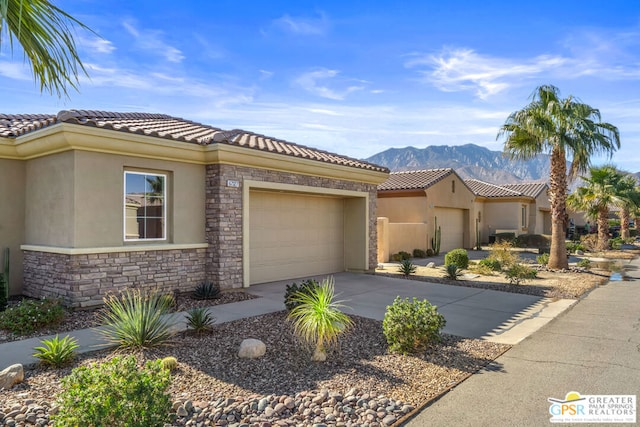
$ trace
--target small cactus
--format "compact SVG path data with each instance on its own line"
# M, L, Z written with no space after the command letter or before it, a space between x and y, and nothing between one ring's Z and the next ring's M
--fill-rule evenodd
M162 359L161 358L162 367L167 370L172 371L173 371L177 368L178 362L176 358L171 356L169 356Z

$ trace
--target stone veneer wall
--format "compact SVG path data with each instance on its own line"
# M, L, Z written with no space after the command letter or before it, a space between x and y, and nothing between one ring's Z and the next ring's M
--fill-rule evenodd
M221 164L206 165L206 238L209 245L206 270L207 279L219 284L222 289L239 288L243 286L242 209L243 179L258 181L280 183L365 192L369 192L369 269L374 270L377 264L377 249L376 207L377 189L376 185L275 171ZM227 187L227 180L240 181L240 187Z
M138 251L72 255L24 250L24 281L23 294L34 297L57 297L62 299L65 305L76 308L92 307L102 304L104 296L110 293L116 293L128 288L156 289L163 293L170 293L176 289L181 292L193 290L197 285L205 280L205 261L206 249L182 249Z

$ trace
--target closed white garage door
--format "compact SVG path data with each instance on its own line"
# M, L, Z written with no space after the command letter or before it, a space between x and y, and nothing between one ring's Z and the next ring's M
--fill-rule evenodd
M262 283L344 271L344 202L340 198L260 191L251 191L250 196L250 251L250 284Z
M437 222L441 229L441 251L444 252L454 249L464 247L464 209L442 208L435 208L435 214L437 217Z

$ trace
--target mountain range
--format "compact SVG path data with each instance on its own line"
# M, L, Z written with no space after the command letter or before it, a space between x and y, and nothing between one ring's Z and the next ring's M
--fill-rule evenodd
M550 155L541 154L527 161L512 160L500 151L494 151L472 144L457 146L429 146L425 148L408 147L404 148L392 148L374 155L365 160L386 167L395 172L411 170L446 168L452 168L464 179L477 179L496 184L505 184L523 182L542 182L547 181L550 174Z

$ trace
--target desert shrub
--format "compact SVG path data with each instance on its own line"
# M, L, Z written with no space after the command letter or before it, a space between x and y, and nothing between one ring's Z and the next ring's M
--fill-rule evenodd
M579 250L584 252L585 250L586 252L586 248L583 244L576 242L567 242L566 244L566 248L569 253L574 253Z
M434 252L433 249L429 248L426 251L426 255L427 257L431 257L434 256Z
M169 370L163 369L161 360L150 361L140 368L135 357L116 357L104 363L74 368L71 374L61 380L62 389L58 397L59 412L51 418L57 427L85 426L117 426L138 427L161 426L170 421L171 400L167 392L170 382Z
M638 230L636 228L633 228L629 229L629 235L632 239L633 237L635 242L635 237L639 236L638 235Z
M8 331L16 335L24 335L32 333L40 329L57 325L64 319L66 314L65 310L57 299L46 298L39 300L26 299L0 313L0 328Z
M319 286L318 282L313 279L304 280L299 286L296 282L286 286L285 296L284 301L286 309L290 311L298 305L293 296L301 292L309 294L312 292L315 287Z
M493 276L495 275L495 271L490 267L486 265L480 264L478 264L478 265L474 267L472 271L477 274L479 274L485 276Z
M433 342L439 341L441 329L445 326L446 322L443 315L437 313L437 307L430 304L427 299L420 301L415 298L411 301L407 298L403 299L397 296L392 305L387 307L383 322L383 331L391 352L404 354L420 352Z
M216 299L220 297L220 293L221 293L219 285L211 282L202 282L194 289L193 296L195 299L202 300Z
M185 318L187 323L187 328L192 330L197 333L203 333L212 329L213 325L216 320L214 316L210 313L208 308L199 307L197 308L193 308L187 311Z
M501 262L497 259L489 257L488 257L479 261L479 265L487 268L493 271L501 271L502 267Z
M397 254L401 257L401 260L407 260L411 259L411 254L405 251L401 251Z
M513 245L515 241L516 237L516 234L512 232L506 232L502 233L495 233L495 241L496 243L507 242Z
M105 327L101 332L107 340L121 347L140 349L161 345L169 341L174 334L172 329L173 319L167 315L171 310L170 304L171 300L155 292L146 293L138 289L126 290L122 295L118 296L113 295L106 297L104 301L106 310L101 314L101 319Z
M162 368L167 370L171 372L177 369L178 363L177 359L175 357L171 356L167 356L160 360Z
M593 233L595 234L588 234L580 237L580 242L581 244L586 250L590 252L594 251L597 247L597 233Z
M577 266L582 268L589 269L591 266L591 262L589 259L585 258L577 262Z
M550 247L550 236L546 235L536 234L520 234L515 239L515 245L518 247L539 248Z
M425 258L427 255L426 251L421 249L414 249L412 253L414 258Z
M412 274L414 274L416 270L416 266L413 264L411 260L403 260L398 268L398 272L399 272L404 275L403 276L407 278Z
M544 253L536 257L537 264L546 265L548 264L550 255L548 253Z
M609 239L609 244L610 248L615 250L619 250L624 242L624 240L620 237L614 237L616 238Z
M460 276L463 276L462 269L455 264L449 264L445 266L445 273L444 277L449 279L452 280L458 280Z
M342 301L335 301L334 282L332 276L324 279L320 285L312 287L310 292L300 291L292 295L292 299L298 304L290 312L288 318L293 321L294 333L304 341L315 346L315 349L312 360L317 361L326 361L326 351L327 347L337 342L338 336L347 330L352 324L352 320L341 311Z
M464 269L468 268L469 263L468 252L464 249L454 249L446 253L444 260L446 266L450 264L456 264L459 268Z
M511 284L515 284L518 285L524 281L533 279L537 277L537 271L532 268L519 263L516 263L512 265L505 271L505 275Z
M75 351L78 347L77 340L69 336L65 336L61 340L57 334L53 339L49 340L45 339L41 341L42 346L34 348L35 352L33 356L40 359L41 363L58 368L63 366L73 360L75 356Z
M490 254L488 258L494 259L498 261L502 267L508 267L518 262L518 255L511 251L512 247L513 247L512 243L506 241L502 241L489 245Z

